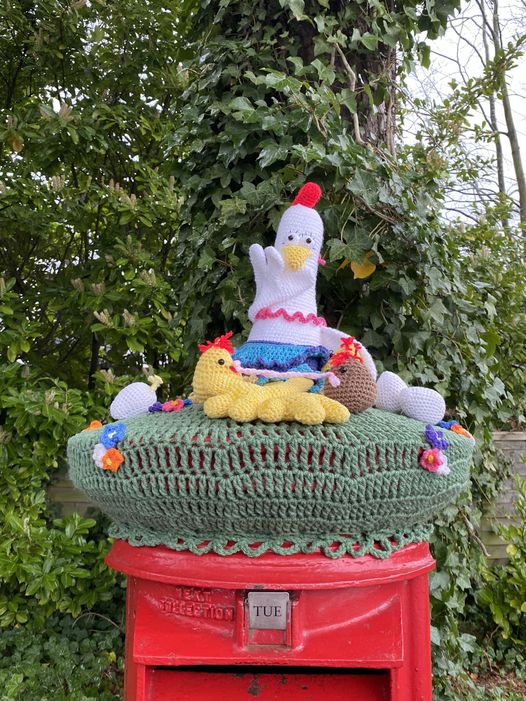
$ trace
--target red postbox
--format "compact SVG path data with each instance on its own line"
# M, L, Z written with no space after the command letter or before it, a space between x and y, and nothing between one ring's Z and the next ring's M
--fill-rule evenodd
M189 552L176 552L165 547L133 547L123 541L116 541L106 560L110 566L128 575L125 701L205 701L253 699L265 701L431 701L430 636L427 573L435 567L427 543L408 545L384 560L367 556L331 559L319 553L282 556L270 553L253 558L238 553L226 557L215 554L195 555Z

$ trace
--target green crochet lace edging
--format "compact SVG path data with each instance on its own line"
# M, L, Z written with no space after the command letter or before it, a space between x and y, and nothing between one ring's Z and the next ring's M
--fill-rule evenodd
M391 533L381 532L356 536L329 535L322 537L297 536L273 538L266 536L259 538L242 536L209 536L187 535L163 537L159 533L136 529L123 524L114 523L109 530L110 537L126 540L133 546L152 546L163 545L176 551L189 551L198 556L212 552L224 556L241 553L249 557L257 557L268 551L280 555L307 554L319 551L330 558L336 559L346 555L357 557L371 555L379 559L385 559L408 544L428 541L433 529L432 525L413 526L410 530Z

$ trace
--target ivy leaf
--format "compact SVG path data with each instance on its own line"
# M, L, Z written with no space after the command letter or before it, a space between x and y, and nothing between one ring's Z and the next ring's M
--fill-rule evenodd
M361 41L364 46L371 51L375 51L378 46L378 36L375 35L367 32L361 36Z
M258 159L261 167L264 168L279 160L285 160L288 154L288 150L286 147L282 146L275 142L269 142L260 152Z
M305 14L305 4L304 0L280 0L281 7L289 7L296 20L300 21L308 18Z
M228 106L230 109L242 112L246 111L250 111L250 112L254 111L254 108L250 101L247 97L239 96L229 101Z
M290 56L292 57L287 57L287 61L288 61L294 65L295 71L294 69L294 74L300 76L302 75L304 71L304 67L303 60L298 56Z
M325 81L331 84L334 82L336 75L335 71L328 65L325 64L317 58L312 62L312 66L316 69L320 80Z
M333 239L328 242L328 258L331 262L345 258L345 254L348 248L346 243L337 239Z
M429 68L430 64L430 60L431 50L429 45L424 42L419 42L418 47L418 54L420 62L424 68Z

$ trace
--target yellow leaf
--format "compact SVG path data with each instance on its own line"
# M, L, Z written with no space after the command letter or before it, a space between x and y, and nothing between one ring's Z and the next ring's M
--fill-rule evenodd
M354 275L354 279L363 279L369 277L376 269L376 265L368 260L373 255L373 251L369 251L361 262L355 261L351 262L351 269Z
M338 268L337 271L338 272L340 271L346 267L350 264L350 260L346 258L345 258Z
M9 134L10 146L14 152L19 153L23 149L24 143L23 138L17 133L13 131Z

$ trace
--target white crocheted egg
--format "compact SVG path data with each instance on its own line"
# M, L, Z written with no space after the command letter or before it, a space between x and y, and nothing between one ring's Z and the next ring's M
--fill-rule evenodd
M398 375L389 371L385 371L379 377L377 383L377 396L375 406L380 409L397 413L401 412L400 396L401 392L408 387L406 384Z
M125 387L117 394L110 407L110 413L111 417L117 420L134 417L148 412L148 408L158 400L156 394L148 384L140 382L135 382Z
M409 417L426 423L435 424L442 420L444 416L446 408L444 398L437 392L428 388L418 387L408 387L403 389L399 396L402 412Z

